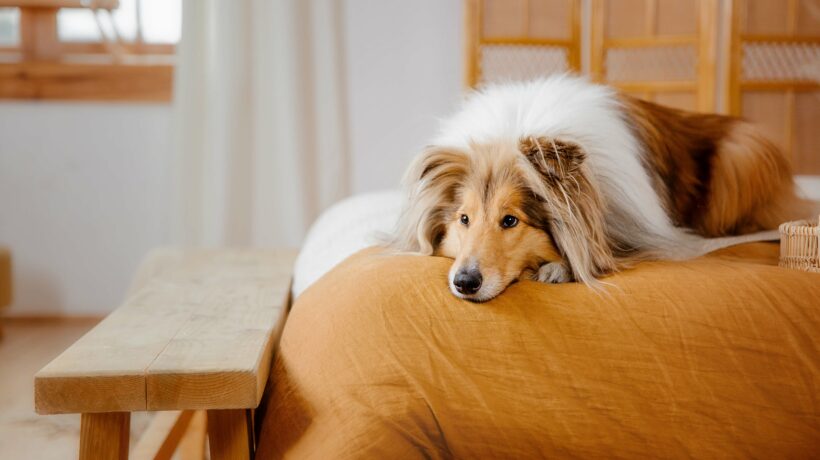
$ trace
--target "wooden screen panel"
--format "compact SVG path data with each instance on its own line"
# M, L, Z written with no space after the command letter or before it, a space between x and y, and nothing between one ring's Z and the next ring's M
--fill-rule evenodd
M820 91L791 93L782 91L744 91L742 102L742 116L755 123L763 134L786 152L799 174L820 174L820 131L817 124L820 119Z
M660 92L655 94L651 99L652 101L666 106L684 110L695 111L697 108L697 100L695 94L691 92Z
M820 59L820 0L733 0L731 13L725 26L729 28L730 36L727 53L731 60L726 82L726 104L730 113L743 116L759 125L762 132L783 148L792 161L798 174L817 174L820 170L820 150L818 146L817 122L820 103L820 82L817 78L816 67Z
M795 108L794 131L792 159L794 163L798 168L798 173L820 175L820 91L814 92L803 92L795 94Z
M529 36L534 38L553 39L560 39L573 40L573 28L575 23L573 5L573 1L531 0L530 6L529 25ZM576 27L580 27L579 23Z
M605 6L606 10L605 18L606 24L604 33L607 38L629 38L640 37L648 35L647 30L647 4L646 0L609 0Z
M466 26L465 79L466 85L472 87L479 83L491 81L528 79L553 73L580 70L580 0L466 0Z
M694 82L697 78L697 50L692 46L648 46L642 47L611 48L607 51L606 60L606 78L609 83L618 84L626 82Z
M746 0L746 7L742 21L744 21L744 31L749 34L770 35L780 35L788 33L788 17L787 4L789 0Z
M655 33L660 36L695 35L698 33L698 7L697 2L689 0L685 1L679 0L657 0L656 21L656 28Z
M629 93L646 99L709 112L715 111L715 46L717 34L717 0L591 0L591 74L594 79L609 83ZM665 93L675 93L670 96L659 96Z
M606 33L607 38L631 38L652 36L696 35L698 30L697 2L690 0L607 0Z
M483 3L484 8L482 16L482 36L486 38L498 38L521 37L526 36L526 31L528 27L527 12L527 0L484 0Z
M745 118L754 121L766 137L784 149L788 148L787 124L789 110L787 97L785 93L772 91L750 91L743 94L743 110L741 115Z
M801 37L810 37L817 36L820 25L820 0L740 0L741 8L740 15L743 29L743 33L753 35L783 35Z
M571 39L572 31L572 2L564 0L484 0L484 13L482 17L482 37L489 39L520 38L561 39Z
M794 27L794 35L799 36L817 36L820 25L820 19L817 14L820 14L820 0L804 0L797 3L796 8Z

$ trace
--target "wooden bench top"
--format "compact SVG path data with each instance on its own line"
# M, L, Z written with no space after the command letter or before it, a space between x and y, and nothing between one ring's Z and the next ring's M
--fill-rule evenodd
M125 303L35 375L35 407L38 414L192 409L224 409L253 408L258 405L267 379L272 355L289 299L291 273L296 254L295 250L193 250L165 249L153 252L142 265Z

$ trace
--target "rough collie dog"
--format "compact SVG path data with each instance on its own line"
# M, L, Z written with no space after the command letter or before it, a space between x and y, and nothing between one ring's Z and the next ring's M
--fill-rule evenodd
M440 137L414 160L405 177L410 196L391 244L400 250L454 258L448 285L456 296L476 301L492 299L517 280L527 278L553 283L576 281L599 287L598 278L640 259L685 259L740 242L771 238L772 233L747 235L775 228L783 221L809 216L818 205L797 198L789 164L780 151L743 120L724 116L690 113L641 101L575 77L561 76L524 83L490 86L470 95L460 111L444 122Z

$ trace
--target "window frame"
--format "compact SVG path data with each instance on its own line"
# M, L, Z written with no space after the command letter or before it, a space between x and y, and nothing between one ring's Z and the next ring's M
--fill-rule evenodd
M81 0L0 0L0 7L19 7L19 40L17 46L0 46L0 99L30 100L119 101L170 102L172 97L173 77L176 45L145 43L138 34L135 42L125 42L114 44L107 42L66 42L58 40L57 13L60 8L82 7Z

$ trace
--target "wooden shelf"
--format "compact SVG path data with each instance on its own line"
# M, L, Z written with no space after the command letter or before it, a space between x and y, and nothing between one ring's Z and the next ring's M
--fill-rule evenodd
M49 62L18 62L0 63L0 99L32 99L110 101L128 101L167 102L171 100L173 81L173 64L157 64L125 63L121 64L61 61Z

